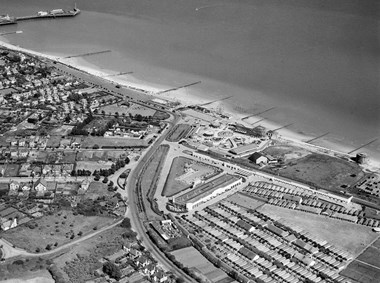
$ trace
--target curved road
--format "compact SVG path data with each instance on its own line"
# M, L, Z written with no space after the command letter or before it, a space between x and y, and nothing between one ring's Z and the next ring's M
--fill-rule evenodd
M149 236L147 235L142 221L139 216L139 213L137 205L138 201L136 198L136 195L134 191L136 189L138 180L140 176L140 173L146 163L155 151L160 145L170 132L173 127L179 120L179 116L175 114L169 113L174 115L174 120L169 124L168 128L156 141L145 154L140 160L137 166L130 172L129 179L127 186L129 210L131 222L133 227L138 234L141 238L145 246L151 253L156 260L163 265L166 269L171 271L178 277L182 277L188 282L197 282L189 276L183 271L174 265L158 248L151 240Z

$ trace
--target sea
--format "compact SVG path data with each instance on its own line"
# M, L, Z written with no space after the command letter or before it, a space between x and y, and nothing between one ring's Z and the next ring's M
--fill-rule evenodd
M210 101L229 96L233 97L224 101L222 110L250 115L260 113L263 118L280 126L291 124L287 129L308 136L327 135L313 143L317 145L340 144L346 152L373 140L378 139L360 150L380 160L380 1L373 0L170 0L0 0L0 14L23 16L59 8L70 10L76 5L83 12L75 18L25 21L11 26L0 26L0 33L22 29L23 34L0 36L1 40L29 49L48 54L73 55L104 50L112 52L81 58L98 69L115 72L133 72L132 78L150 85L166 87L174 87L200 81L201 83L188 88L177 96L190 95ZM250 121L254 122L260 118L253 116Z

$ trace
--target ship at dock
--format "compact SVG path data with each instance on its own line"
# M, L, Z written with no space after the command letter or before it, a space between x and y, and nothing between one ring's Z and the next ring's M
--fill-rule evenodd
M8 15L0 16L0 25L15 24L19 21L38 19L56 18L65 17L73 17L77 15L81 12L76 6L71 10L66 11L62 9L54 9L50 11L40 11L35 14L35 15L19 17L11 17Z
M0 25L4 25L15 24L17 23L17 21L15 17L12 17L8 15L0 15Z

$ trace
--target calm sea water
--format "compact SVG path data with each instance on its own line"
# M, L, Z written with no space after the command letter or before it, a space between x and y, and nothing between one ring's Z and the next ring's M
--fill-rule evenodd
M81 15L72 19L29 21L14 26L0 27L2 31L20 29L24 31L23 35L6 36L10 42L33 50L51 53L78 54L88 51L111 49L112 53L85 58L91 63L103 68L118 71L134 71L136 78L158 84L174 86L199 80L203 83L188 90L212 98L235 95L229 102L237 110L253 113L271 107L278 107L264 116L280 124L295 123L291 129L311 134L332 133L329 137L352 146L362 144L380 135L380 78L379 1L351 0L317 0L313 1L249 0L77 0L77 5L82 11ZM59 0L0 0L0 12L19 16L56 8L72 9L75 1ZM380 152L380 142L376 142L369 147Z

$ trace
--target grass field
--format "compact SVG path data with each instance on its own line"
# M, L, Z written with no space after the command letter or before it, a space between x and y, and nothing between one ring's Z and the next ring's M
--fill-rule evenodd
M86 217L82 215L75 215L70 211L61 211L51 215L45 216L34 221L38 226L32 229L24 225L14 228L3 233L2 237L4 238L16 246L31 252L36 252L37 248L42 252L47 250L47 245L51 245L51 249L54 249L56 242L58 247L60 246L78 238L78 233L81 232L85 235L93 231L94 227L100 228L114 221L114 218L96 216ZM70 238L74 235L73 239Z
M172 252L171 254L175 256L177 260L185 266L190 268L194 268L198 270L204 275L212 282L217 282L226 278L229 278L228 275L221 270L217 268L211 263L198 251L193 247L189 247Z
M114 138L106 137L108 138L98 137L86 137L83 142L81 146L83 147L81 148L93 148L94 145L98 145L101 148L106 146L107 147L117 147L121 148L128 147L146 147L148 143L144 140L139 139L119 138Z
M103 169L109 169L113 163L110 161L109 161L102 163L87 161L78 161L76 164L76 169L79 170L80 170L84 169L93 172L96 170Z
M357 164L339 159L337 158L319 154L311 154L295 161L293 161L288 163L286 168L280 171L280 175L296 180L301 180L313 184L318 187L322 187L334 191L339 191L343 190L342 185L350 186L355 183L365 175Z
M239 205L246 208L255 210L256 209L266 203L264 203L264 202L251 198L240 193L235 193L227 198L228 201L230 201L234 202Z
M86 193L86 198L89 198L94 199L100 196L108 195L110 196L114 194L114 192L110 192L106 189L108 188L107 184L101 183L103 182L99 182L93 181L95 182L91 182L89 187Z
M352 255L357 256L370 243L378 236L372 232L371 228L344 221L339 220L300 211L288 209L280 207L268 205L264 205L257 210L276 219L284 219L288 226L292 227L292 225L302 228L317 237L327 241L332 244L348 252Z
M47 147L59 148L58 147L60 146L61 136L51 136L48 141L47 143Z
M20 165L18 164L7 164L4 174L5 177L11 177L18 176L19 168L20 170Z
M162 192L162 196L170 197L192 186L192 180L199 179L204 179L212 177L221 172L219 168L211 166L207 164L200 162L184 157L177 157L173 159L173 160L164 188ZM193 171L186 174L185 169L187 165Z
M293 159L298 159L306 156L312 153L302 148L290 145L275 145L267 148L263 151L264 153L272 156L278 159L282 158L285 162Z
M105 113L109 115L114 115L117 111L121 117L122 114L128 115L129 111L129 107L124 106L120 106L117 104L111 104L113 105L108 105L100 108L99 111L100 109L99 113L103 111L105 111Z

